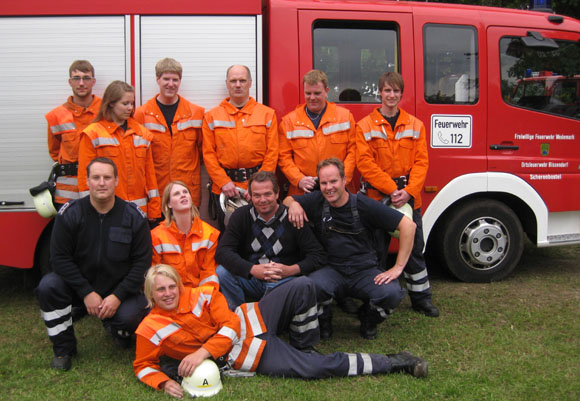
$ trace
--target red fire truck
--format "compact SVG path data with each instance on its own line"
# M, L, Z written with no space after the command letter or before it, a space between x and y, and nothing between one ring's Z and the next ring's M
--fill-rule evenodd
M181 94L209 109L226 96L224 81L226 67L235 63L248 64L254 77L252 96L276 109L279 118L304 101L301 89L301 76L312 68L324 70L330 78L330 100L349 108L358 120L378 106L377 79L383 71L401 71L406 83L401 106L424 121L429 141L430 168L424 190L424 234L429 250L434 250L440 262L459 279L467 281L499 280L512 272L522 255L524 236L540 247L580 243L580 100L577 86L580 64L580 21L544 12L426 3L359 0L353 1L323 0L213 0L148 2L103 0L80 6L71 0L0 3L0 90L3 95L0 101L0 229L2 233L0 264L21 268L46 267L50 224L35 212L28 189L46 179L51 163L47 150L44 114L69 97L67 68L74 59L88 59L95 65L97 84L94 90L99 96L110 81L121 78L135 86L137 106L156 94L154 63L162 57L174 57L185 66ZM522 84L549 73L561 86L530 94Z

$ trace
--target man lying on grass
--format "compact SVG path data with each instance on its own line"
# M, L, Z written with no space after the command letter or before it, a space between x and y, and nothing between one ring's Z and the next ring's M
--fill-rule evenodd
M388 355L357 353L350 354L338 352L327 355L318 354L312 346L319 340L315 287L308 277L299 277L277 287L256 303L243 304L233 312L229 310L225 297L211 286L192 288L183 287L178 273L169 265L157 265L150 268L145 278L145 294L152 308L151 312L141 323L136 332L137 340L136 358L133 365L137 378L155 389L161 389L175 397L182 397L184 393L180 385L166 374L171 363L160 366L159 361L162 356L172 358L177 366L177 378L190 376L198 365L207 358L217 359L223 355L230 366L241 371L251 371L272 376L315 378L396 372L405 372L417 377L427 377L427 362L406 352ZM289 330L289 344L277 337L278 333Z

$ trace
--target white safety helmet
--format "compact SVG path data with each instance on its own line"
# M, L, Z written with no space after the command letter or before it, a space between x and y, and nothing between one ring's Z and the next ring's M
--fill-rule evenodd
M227 197L223 192L220 194L219 201L220 206L225 215L224 224L227 225L229 221L230 216L232 215L234 211L243 206L247 205L248 203L243 196L245 193L247 191L239 187L235 187L243 197Z
M220 373L216 363L209 359L205 359L202 363L198 365L191 376L183 378L182 384L181 385L183 389L193 397L210 397L218 393L223 387L221 382Z
M389 207L398 211L412 220L413 218L413 210L411 206L407 203L404 204L404 205L399 208L396 208L392 203ZM390 235L395 238L399 238L400 233L398 229L393 232L389 232L389 236Z
M54 217L58 213L53 203L53 198L51 189L54 189L54 184L46 181L37 186L30 189L30 193L33 199L33 203L37 211L41 216L46 218L50 218Z
M53 199L49 189L45 189L33 197L33 202L35 207L37 211L41 216L46 218L50 218L54 217L57 213L53 203Z

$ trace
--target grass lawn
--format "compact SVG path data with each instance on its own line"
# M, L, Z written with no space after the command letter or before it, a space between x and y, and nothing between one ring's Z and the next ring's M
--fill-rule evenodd
M377 340L369 341L359 338L357 320L335 308L335 335L331 340L319 344L318 349L326 354L335 351L389 353L408 350L427 359L430 365L428 379L416 379L403 374L310 381L261 377L224 379L224 389L212 400L326 400L330 401L377 400L530 400L577 401L580 397L580 247L538 249L528 246L520 265L513 275L500 283L468 284L457 282L442 272L431 271L431 281L435 302L442 312L439 318L428 318L413 312L407 297L388 321L380 325ZM84 318L75 325L79 354L73 361L73 369L68 372L55 372L49 368L52 352L34 295L26 286L22 271L0 267L0 314L2 323L0 334L0 400L158 400L171 398L138 382L131 368L134 350L117 350L96 318Z

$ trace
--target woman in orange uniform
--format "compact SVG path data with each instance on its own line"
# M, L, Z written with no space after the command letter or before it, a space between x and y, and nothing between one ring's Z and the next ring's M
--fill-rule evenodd
M88 194L86 165L96 157L108 157L117 165L119 182L114 194L125 200L135 203L140 207L150 220L161 218L161 204L155 174L150 145L153 137L147 129L132 118L134 111L134 90L132 86L122 81L114 81L109 84L104 93L100 108L94 122L85 129L81 135L79 150L78 183L81 196Z
M150 268L145 279L145 293L152 309L136 330L137 338L136 357L132 367L139 380L152 387L179 398L185 394L179 384L165 373L169 364L159 365L160 356L172 358L177 365L177 378L190 376L198 365L205 359L225 357L229 366L242 371L254 371L261 374L284 377L321 378L336 376L350 376L404 371L416 377L427 377L427 362L406 352L390 355L338 352L327 355L318 354L312 347L319 339L315 288L313 282L305 276L298 277L274 289L256 303L243 304L233 312L229 310L225 297L213 286L201 286L193 289L183 286L175 269L167 265L157 265ZM289 344L279 338L278 333L289 330Z
M179 273L185 286L192 287L197 287L201 285L212 285L219 289L219 282L216 273L216 263L214 259L219 235L219 231L205 222L201 220L199 211L192 201L192 195L187 185L180 181L173 181L166 186L162 197L162 207L165 217L165 221L151 231L153 246L153 265L162 263L173 266Z

